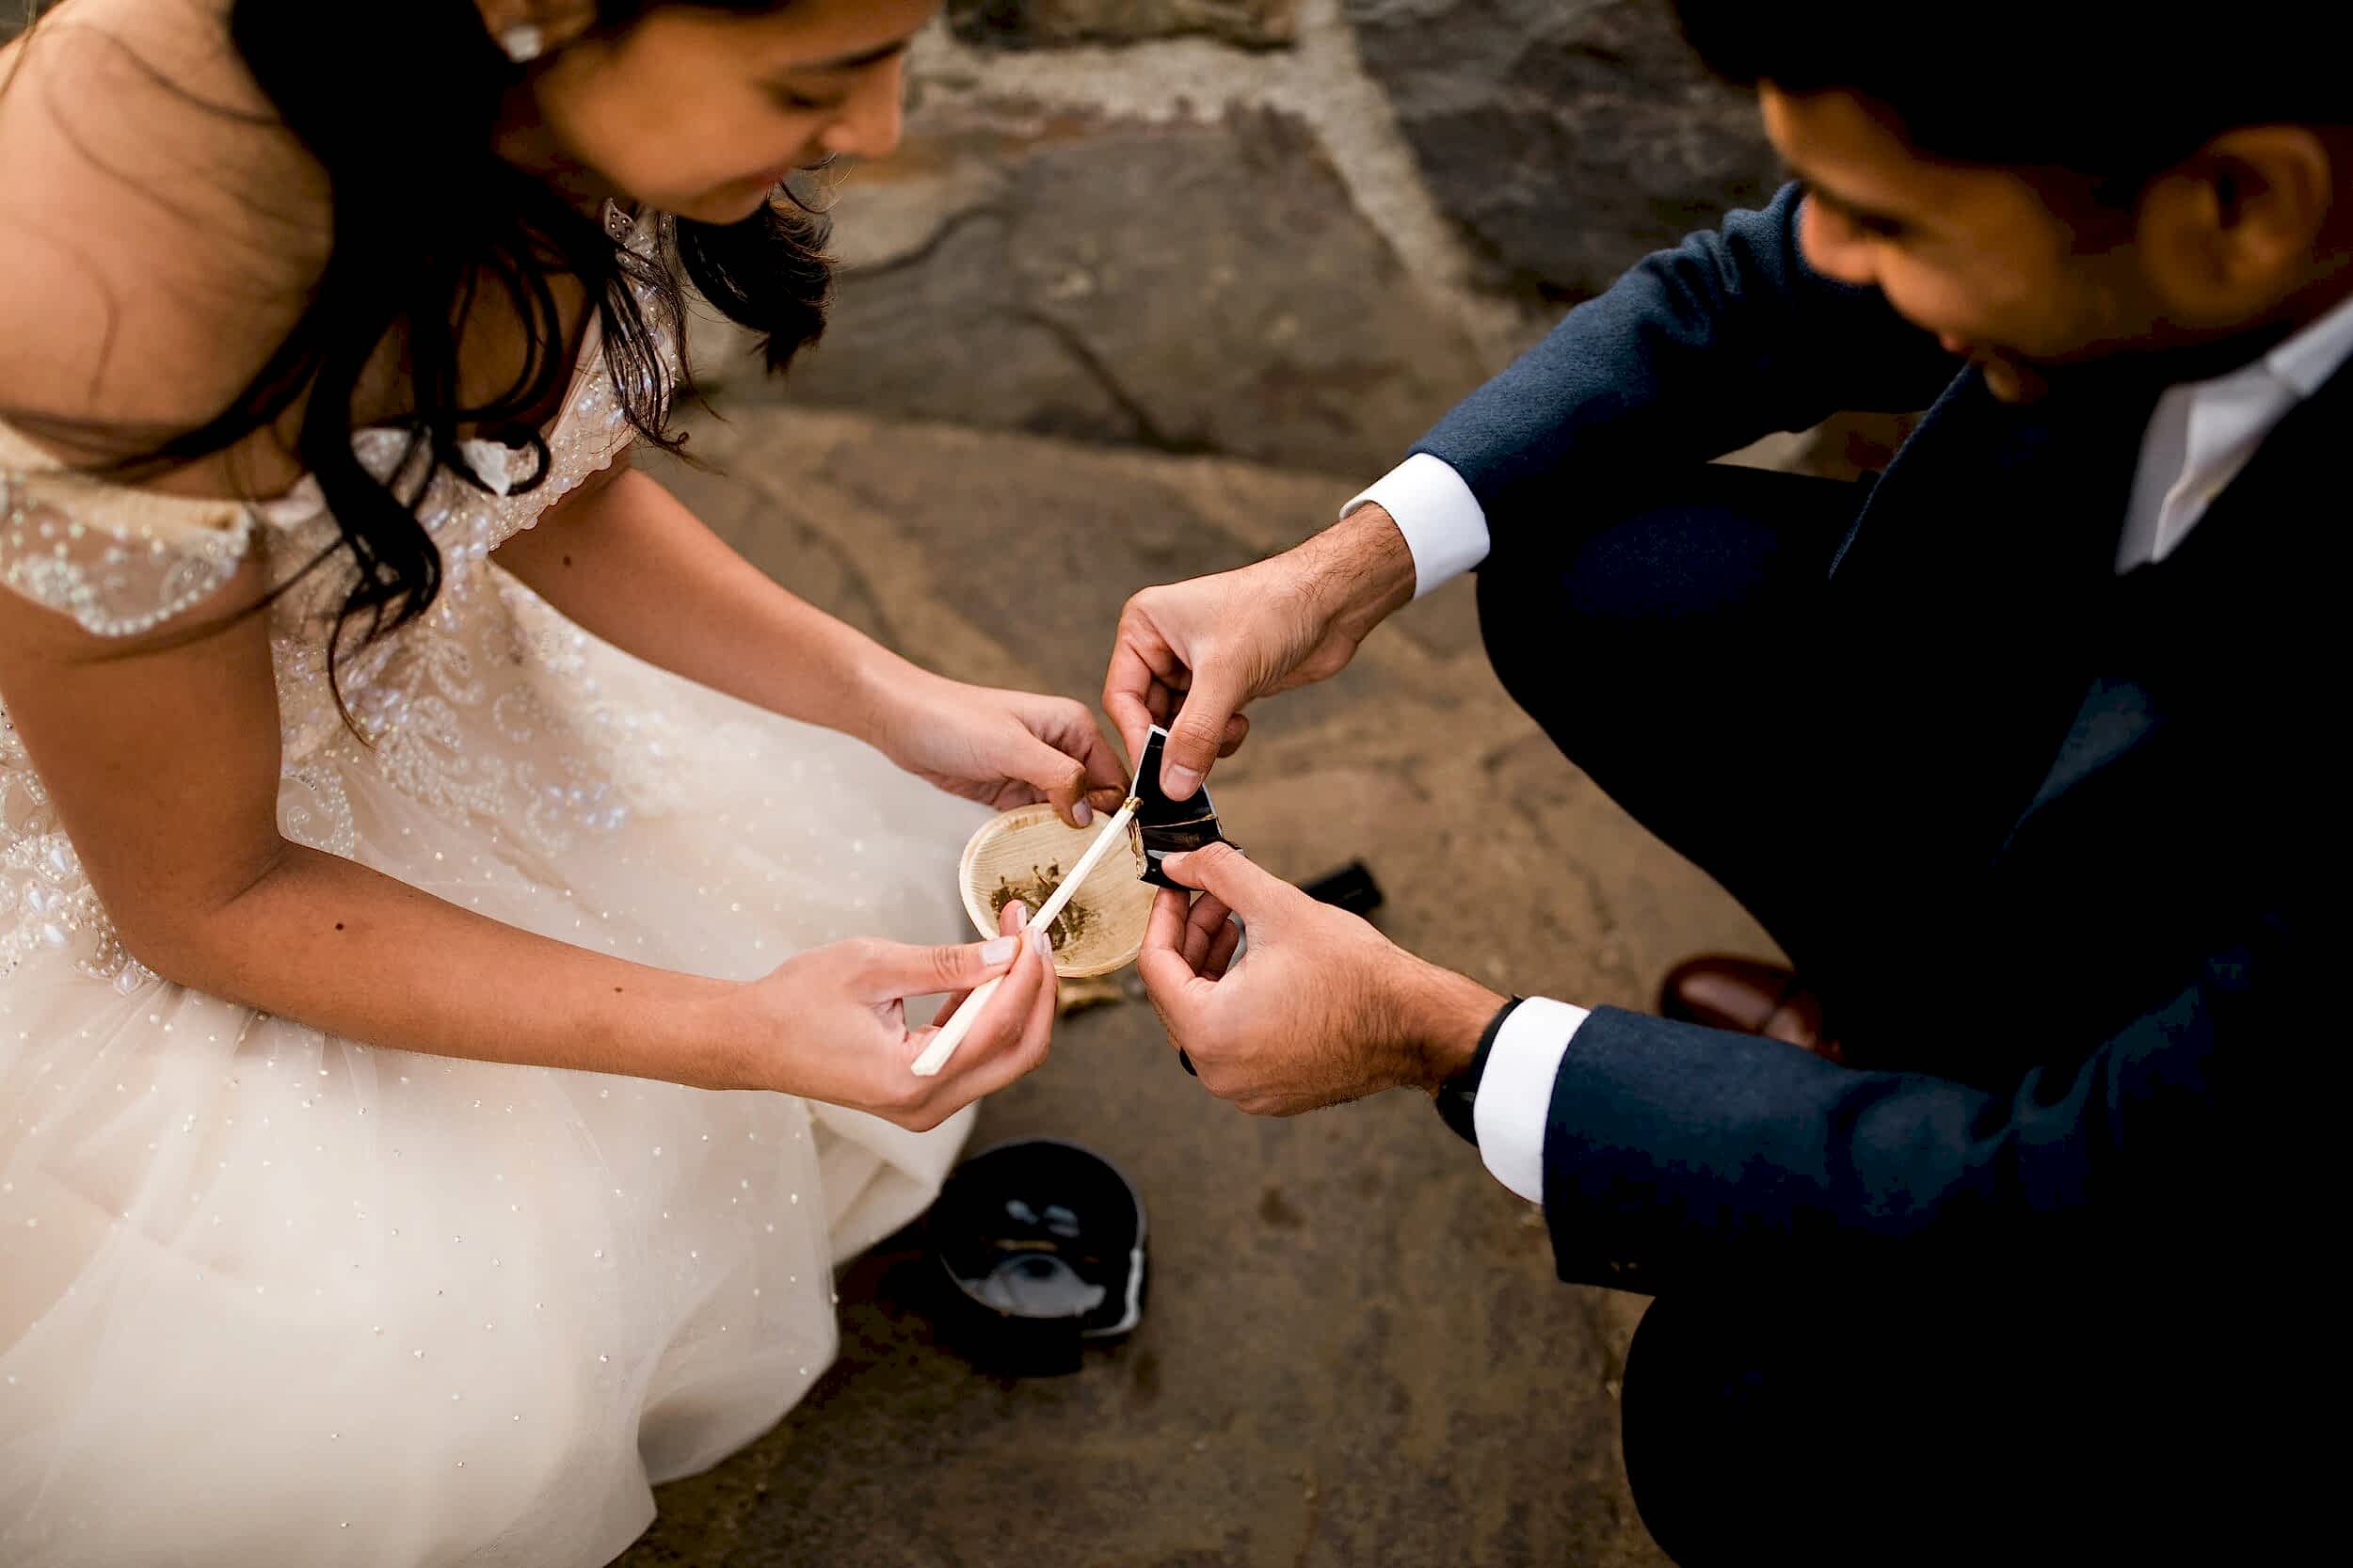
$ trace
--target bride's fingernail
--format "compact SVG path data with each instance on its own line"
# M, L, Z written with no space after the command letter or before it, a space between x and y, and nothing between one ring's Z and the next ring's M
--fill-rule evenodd
M1015 936L1003 936L989 941L982 946L981 954L984 964L996 965L1010 962L1018 953L1019 938Z
M1052 956L1052 949L1049 932L1041 929L1031 933L1032 944L1041 958L1050 961Z
M1091 824L1094 813L1090 804L1083 800L1079 800L1072 808L1072 816L1076 824L1082 828Z

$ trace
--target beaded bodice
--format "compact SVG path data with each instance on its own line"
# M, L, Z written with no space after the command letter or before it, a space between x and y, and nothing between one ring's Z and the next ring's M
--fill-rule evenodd
M561 845L576 833L610 827L659 785L660 741L632 714L628 740L597 734L601 713L591 692L548 700L584 636L491 564L491 553L616 457L632 433L595 343L549 437L550 469L540 484L509 493L536 469L533 454L471 441L462 450L480 485L443 470L433 474L416 509L443 559L443 585L430 611L397 633L354 649L350 637L330 683L327 638L353 578L334 522L313 480L264 504L187 500L132 490L72 473L0 424L0 584L105 637L130 637L165 628L213 598L256 555L269 582L286 586L267 609L281 738L280 828L291 840L343 856L354 852L353 789L385 784L436 812L525 844ZM65 950L86 974L130 991L152 977L124 953L47 792L0 706L0 976L40 950ZM391 477L409 454L405 432L373 428L356 436L357 454L377 477ZM337 704L338 685L358 730Z

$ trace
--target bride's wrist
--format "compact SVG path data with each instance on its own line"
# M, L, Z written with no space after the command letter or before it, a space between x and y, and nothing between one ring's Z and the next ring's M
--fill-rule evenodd
M740 983L720 981L697 986L680 998L663 1028L653 1032L664 1039L666 1065L655 1075L690 1087L712 1090L734 1090L760 1087L757 1071L759 1031L746 987Z
M704 1008L691 1025L697 1038L689 1070L708 1080L695 1086L724 1090L794 1092L783 1080L791 1075L782 1069L788 1021L777 1016L769 988L759 983L731 983Z
M566 1050L544 1064L660 1080L703 1090L774 1088L776 1021L762 1017L752 987L742 983L680 973L614 971L628 984L611 984L612 974L600 976L570 1017Z
M847 673L850 695L840 730L891 756L895 747L922 708L925 691L942 679L875 644L871 656L856 661Z

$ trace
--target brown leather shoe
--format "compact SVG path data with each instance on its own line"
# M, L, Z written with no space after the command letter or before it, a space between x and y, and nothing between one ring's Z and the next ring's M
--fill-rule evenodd
M1662 982L1658 1009L1661 1016L1708 1027L1779 1039L1837 1063L1844 1055L1827 1029L1822 1000L1789 968L1762 961L1728 955L1703 955L1679 963Z

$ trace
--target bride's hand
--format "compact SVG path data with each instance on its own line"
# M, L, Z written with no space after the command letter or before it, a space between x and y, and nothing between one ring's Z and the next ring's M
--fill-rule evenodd
M1014 1081L1041 1065L1050 1048L1058 996L1043 933L1000 936L991 943L922 948L866 937L841 941L799 954L764 979L744 987L750 1016L735 1075L744 1087L780 1091L864 1111L915 1131L930 1131L964 1106ZM918 1078L911 1067L936 1030L908 1028L905 999L950 992L936 1020L943 1023L965 992L1000 974L1004 981L946 1067L935 1078ZM1008 931L1025 918L1019 904L1008 904L1003 920Z
M894 763L948 792L1001 809L1049 800L1064 822L1084 828L1096 810L1115 810L1126 797L1129 777L1090 711L1075 700L955 682L910 666L886 694L870 738Z

